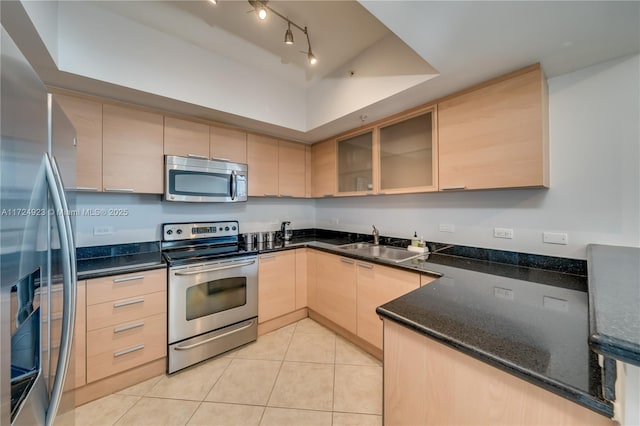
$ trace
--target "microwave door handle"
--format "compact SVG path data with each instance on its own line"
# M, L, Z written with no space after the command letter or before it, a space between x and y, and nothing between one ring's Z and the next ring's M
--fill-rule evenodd
M236 172L234 169L231 173L230 186L231 184L231 200L235 200L237 196L237 177Z

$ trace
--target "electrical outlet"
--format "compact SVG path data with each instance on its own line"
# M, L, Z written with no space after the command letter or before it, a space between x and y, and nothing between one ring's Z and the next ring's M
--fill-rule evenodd
M455 226L452 224L440 224L439 227L439 231L442 232L454 233L455 231Z
M494 238L513 239L513 229L507 228L494 228Z
M548 244L552 244L567 245L568 243L568 235L569 234L565 233L543 232L543 242Z
M114 231L114 228L109 226L98 226L93 228L93 235L96 236L102 236L113 235Z
M509 300L513 300L514 298L513 290L504 288L496 287L494 287L494 295L495 297Z

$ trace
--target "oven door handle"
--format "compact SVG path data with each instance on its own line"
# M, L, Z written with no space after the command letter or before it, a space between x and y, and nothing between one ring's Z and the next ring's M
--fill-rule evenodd
M246 262L229 265L213 268L194 271L184 271L186 272L176 271L174 275L181 276L186 276L209 272L213 272L223 270L236 268L245 266L249 266L255 264L255 260Z
M216 340L238 332L248 329L254 325L255 320L251 320L249 323L239 328L231 330L221 334L204 340L193 344L182 346L175 346L174 349L179 351L184 350L189 350Z

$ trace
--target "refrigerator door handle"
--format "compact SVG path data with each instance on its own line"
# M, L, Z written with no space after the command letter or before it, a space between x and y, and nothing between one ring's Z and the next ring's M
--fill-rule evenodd
M62 254L63 280L63 307L62 330L59 355L56 373L51 393L49 408L46 414L45 425L52 426L60 404L71 354L71 349L75 319L75 309L76 289L74 284L76 275L75 252L71 224L68 212L68 207L64 193L63 186L55 161L46 153L43 162L51 197L55 211L61 213L56 215L56 219Z

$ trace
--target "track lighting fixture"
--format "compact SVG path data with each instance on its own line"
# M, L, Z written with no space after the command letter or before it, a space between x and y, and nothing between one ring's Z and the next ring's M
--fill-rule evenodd
M293 32L292 34L291 27L291 23L292 22L288 21L288 27L285 33L284 42L285 44L289 44L290 45L294 43Z
M213 5L217 5L217 0L209 0Z
M268 0L247 0L254 9L259 19L262 20L266 19L268 11L270 12L287 22L287 27L284 38L284 43L290 45L294 44L294 38L291 29L292 25L301 31L306 36L308 47L307 52L301 52L307 54L308 61L310 65L314 65L319 61L312 52L308 29L297 24L267 5Z

